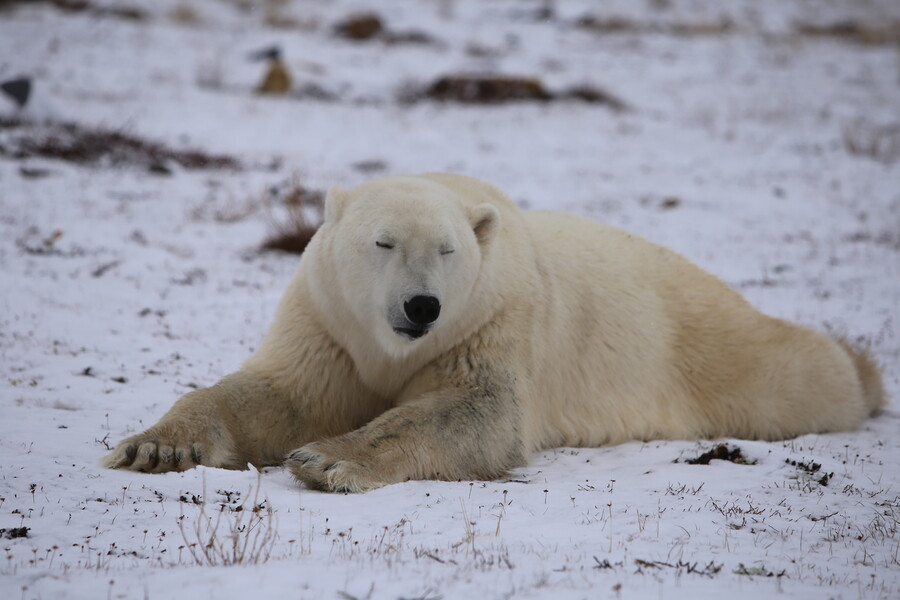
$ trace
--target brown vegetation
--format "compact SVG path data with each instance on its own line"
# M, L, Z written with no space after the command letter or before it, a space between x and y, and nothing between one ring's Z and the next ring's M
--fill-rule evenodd
M869 24L851 20L824 24L799 23L795 28L797 33L805 36L836 39L864 45L874 46L895 44L900 46L900 21L896 21L877 24Z
M719 444L710 450L701 454L695 458L685 460L686 464L697 465L709 465L712 460L723 460L742 465L750 465L755 464L755 461L749 460L743 455L739 447L730 448L724 444Z
M605 105L616 111L626 110L628 106L624 101L598 87L587 85L579 85L557 92L551 91L536 77L489 74L460 74L442 76L423 88L410 90L403 95L403 99L410 102L429 100L441 102L454 102L466 104L501 104L513 102L545 102L571 100Z
M365 41L376 37L383 31L384 27L382 22L378 15L371 13L360 14L352 15L340 22L335 27L335 33L340 37L357 41Z
M272 209L274 233L262 244L261 251L277 251L301 255L321 223L324 195L321 191L308 189L294 178L283 187L276 187L270 190L270 196L267 201ZM275 204L282 206L286 214L280 218L274 216Z
M41 157L88 165L103 163L110 166L135 166L144 167L152 171L164 174L169 172L168 163L175 163L186 169L241 169L239 161L231 156L212 154L196 149L176 150L158 142L148 141L122 131L87 127L72 123L55 124L44 127L30 127L23 123L7 125L12 129L25 128L24 135L11 137L12 148L2 148L0 154L8 154L15 158Z

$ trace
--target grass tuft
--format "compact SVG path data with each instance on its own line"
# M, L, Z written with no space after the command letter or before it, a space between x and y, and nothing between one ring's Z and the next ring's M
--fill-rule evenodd
M270 208L273 232L261 245L261 251L277 251L301 255L322 222L324 195L322 191L307 188L300 182L298 177L294 177L283 185L274 187L269 190L265 201ZM275 216L276 209L283 214L279 217Z
M260 564L269 561L277 536L277 525L272 507L267 498L260 502L261 474L258 474L256 485L249 490L244 498L254 497L249 507L245 501L237 506L225 503L219 505L219 510L215 517L207 513L205 486L201 497L193 496L192 503L200 507L190 530L185 526L186 516L182 513L177 524L185 544L179 550L186 548L198 566L227 566L241 564ZM186 501L181 506L189 505Z

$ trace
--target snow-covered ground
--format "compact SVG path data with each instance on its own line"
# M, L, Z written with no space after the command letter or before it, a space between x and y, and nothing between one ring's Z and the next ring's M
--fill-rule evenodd
M0 115L0 380L0 598L528 598L759 598L765 595L843 599L900 597L900 339L900 5L895 1L561 1L393 0L373 3L388 33L364 42L339 38L334 26L364 5L357 2L184 0L126 4L97 2L0 2L0 81L25 73L34 79L34 96L20 115L9 104ZM457 171L493 182L524 207L557 209L591 216L671 247L724 279L767 313L862 340L881 364L892 405L858 432L811 436L775 443L724 440L750 463L687 464L718 442L636 442L614 447L543 451L503 482L410 482L359 495L329 495L301 488L281 469L241 472L207 469L155 476L99 469L108 445L155 422L178 396L235 370L259 342L298 257L257 251L286 210L278 198L293 184L317 190L386 173ZM588 84L620 98L627 110L573 100L476 105L408 100L409 92L461 71L538 77L551 92ZM111 154L90 165L44 156L62 122L76 123L84 131L116 131L176 150L195 149L240 160L241 169L154 165L105 137ZM249 53L279 43L296 92L284 98L253 94L266 65L246 60Z

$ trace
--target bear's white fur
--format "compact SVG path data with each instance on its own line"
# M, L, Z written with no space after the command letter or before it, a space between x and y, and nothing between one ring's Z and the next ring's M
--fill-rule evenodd
M326 490L361 491L403 480L492 478L524 463L533 451L550 447L613 444L633 439L692 439L724 436L773 440L809 433L853 429L885 402L879 374L865 355L814 331L762 315L723 283L676 254L627 233L581 218L545 212L521 212L493 186L462 176L431 174L380 179L347 191L332 188L326 200L325 222L309 244L262 346L239 370L212 387L187 394L152 428L121 443L105 460L106 466L156 472L186 469L198 464L235 468L286 463L299 480Z

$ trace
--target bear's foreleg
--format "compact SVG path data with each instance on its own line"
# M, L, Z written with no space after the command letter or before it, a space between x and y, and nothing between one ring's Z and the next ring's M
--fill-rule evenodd
M144 432L124 440L102 461L105 467L148 472L184 471L198 465L235 469L246 469L248 463L260 466L280 463L285 453L300 441L297 430L283 412L283 403L274 402L275 391L269 380L240 371L226 377L214 386L186 394L153 426ZM251 432L265 432L257 436Z
M285 464L297 479L314 488L336 492L361 492L389 484L415 479L492 479L525 462L525 447L520 430L521 418L519 406L511 386L492 384L488 385L448 389L430 393L390 410L358 429L347 434L310 443L292 452L286 457Z

